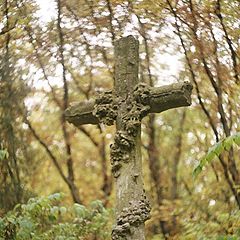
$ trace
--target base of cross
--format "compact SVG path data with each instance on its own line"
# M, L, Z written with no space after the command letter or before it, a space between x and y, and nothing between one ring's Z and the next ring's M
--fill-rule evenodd
M159 113L172 108L187 106L191 105L191 97L192 85L187 82L181 82L161 87L151 87L143 83L139 83L138 76L138 64L139 60L138 51L139 43L131 36L119 39L115 44L115 69L114 90L105 92L99 95L96 99L80 103L75 104L66 110L65 115L67 120L77 126L84 124L97 124L102 123L109 125L116 123L116 134L112 145L110 154L111 158L112 172L115 178L116 188L116 222L113 228L112 235L112 240L144 240L144 222L150 218L150 205L145 193L143 186L141 151L141 121L148 113Z

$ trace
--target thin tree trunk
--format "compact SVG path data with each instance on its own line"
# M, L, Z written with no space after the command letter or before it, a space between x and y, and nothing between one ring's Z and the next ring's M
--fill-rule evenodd
M108 167L107 162L106 147L105 136L103 135L103 131L101 127L101 125L99 125L99 127L100 133L102 137L101 138L101 142L98 147L99 152L101 157L101 161L102 173L103 183L101 188L104 193L104 204L106 207L112 190L112 180L110 176L109 178L107 171Z
M172 200L176 200L178 196L178 182L177 178L179 161L180 161L182 149L182 148L183 128L186 116L186 111L184 111L181 113L180 122L180 127L179 127L176 139L176 151L173 159L172 176L172 181L171 196Z
M159 207L163 204L162 202L164 198L162 187L163 189L161 178L161 174L160 176L161 171L159 157L159 150L157 146L155 141L156 137L156 133L154 124L155 122L155 118L154 114L150 114L149 117L148 127L149 129L149 140L148 144L147 149L149 160L149 168L151 172L151 176L156 190L157 199L157 203ZM167 224L167 222L165 221L160 220L159 222L162 233L166 240L170 233Z
M180 125L178 129L176 140L176 150L175 154L173 158L172 173L172 181L171 194L171 198L173 202L178 199L178 168L181 157L182 150L183 134L183 129L186 116L186 112L184 109L183 112L181 114L180 121ZM177 232L178 226L177 220L175 216L173 214L172 221L171 230L171 234L173 235Z
M62 7L61 0L57 0L57 26L59 38L59 44L58 48L59 48L60 63L62 67L63 87L63 106L61 118L61 123L64 141L65 143L65 148L67 157L67 161L68 179L70 183L69 187L70 187L71 192L74 202L78 202L79 203L81 202L78 189L76 185L75 184L75 179L73 167L73 160L72 156L70 138L67 127L66 122L64 111L67 109L68 105L69 94L68 91L68 83L66 77L66 71L64 53L64 43L63 32L61 27L62 19Z

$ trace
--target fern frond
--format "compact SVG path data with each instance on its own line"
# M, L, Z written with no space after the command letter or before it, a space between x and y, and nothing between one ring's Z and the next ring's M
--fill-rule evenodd
M240 132L237 133L224 139L220 141L208 150L208 153L201 159L199 163L193 171L193 177L197 177L202 171L204 166L205 166L212 161L215 157L219 157L220 155L224 150L229 151L231 147L235 144L239 146L240 146Z

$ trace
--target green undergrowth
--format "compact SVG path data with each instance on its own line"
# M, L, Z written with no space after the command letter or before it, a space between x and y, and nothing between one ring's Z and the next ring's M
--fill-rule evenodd
M97 200L92 202L87 207L76 203L71 206L62 206L61 201L64 194L56 193L46 197L30 198L26 204L17 204L14 209L6 214L3 218L0 218L0 240L44 240L68 240L91 239L109 239L111 226L109 226L111 211L104 208L101 201Z

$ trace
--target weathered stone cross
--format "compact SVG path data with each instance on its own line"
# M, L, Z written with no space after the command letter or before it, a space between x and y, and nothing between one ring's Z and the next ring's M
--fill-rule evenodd
M112 173L116 180L116 223L112 232L112 239L141 240L145 239L144 232L144 222L150 218L150 206L144 191L142 177L141 144L141 119L149 113L157 113L162 112L168 109L191 105L191 96L192 85L186 82L174 84L156 88L151 87L139 82L138 75L139 53L138 54L139 42L129 35L115 42L115 71L114 90L105 92L99 95L96 99L76 104L67 109L65 114L68 121L76 126L84 124L93 124L104 123L111 126L116 120L116 127L117 131L111 149L111 157Z

